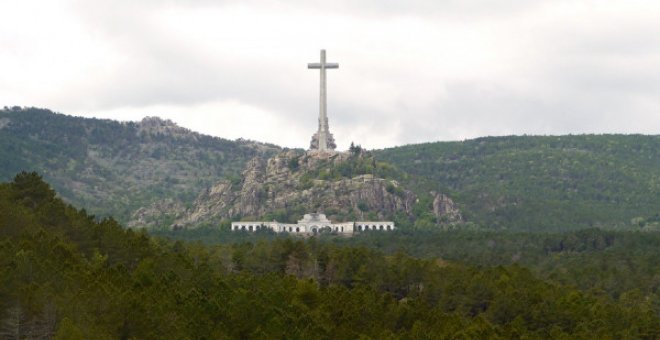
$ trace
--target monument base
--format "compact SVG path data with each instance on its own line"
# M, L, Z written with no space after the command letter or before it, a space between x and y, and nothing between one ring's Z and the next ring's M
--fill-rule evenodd
M342 154L346 153L344 152L332 150L323 150L311 149L313 150L308 150L306 151L306 155L314 158L321 159L327 159Z

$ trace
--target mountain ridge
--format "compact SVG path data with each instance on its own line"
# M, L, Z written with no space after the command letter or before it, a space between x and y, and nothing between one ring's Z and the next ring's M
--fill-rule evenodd
M617 228L641 228L660 211L660 135L607 135L523 136L485 137L457 142L432 142L371 151L375 163L381 164L376 177L394 180L416 195L414 219L409 226L434 227L439 220L433 215L435 199L431 191L449 196L465 221L490 229L537 230L562 230L594 227ZM159 203L166 209L182 211L192 208L202 193L222 181L239 184L249 161L256 158L263 160L287 150L274 145L241 140L231 141L196 133L159 118L147 118L140 122L122 122L66 116L48 110L31 108L7 108L0 111L0 177L6 181L22 170L39 171L66 200L101 216L114 215L123 223L130 221L136 212ZM302 179L306 184L325 180L347 169L336 167L333 174L319 170ZM158 221L159 225L170 225L178 216L165 216Z
M55 113L49 110L30 108L14 108L0 111L0 118L5 122L0 130L0 154L5 161L0 168L0 176L6 180L22 170L39 171L67 201L86 208L89 212L103 216L112 215L125 223L135 210L154 201L157 196L177 197L182 200L195 197L199 191L220 177L238 176L246 161L257 155L267 155L279 151L279 147L245 140L234 141L203 135L181 127L171 121L148 117L139 122L119 122L110 120L74 117Z

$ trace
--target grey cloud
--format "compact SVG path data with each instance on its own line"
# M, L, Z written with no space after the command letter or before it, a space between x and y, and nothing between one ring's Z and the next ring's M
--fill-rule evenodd
M546 3L554 3L549 0L410 0L406 1L398 0L337 0L333 1L319 0L202 0L177 1L173 0L144 0L140 1L128 0L101 0L88 7L99 7L99 3L104 3L106 8L118 8L127 7L133 9L141 8L145 9L159 7L217 8L219 7L239 5L243 6L247 5L268 8L276 8L280 10L299 10L303 9L325 13L337 13L348 14L352 16L365 16L369 17L380 16L384 17L395 16L415 16L426 17L430 16L448 19L454 18L459 19L468 17L477 18L491 18L495 15L510 15L537 7ZM86 2L79 0L80 4Z
M660 37L648 33L658 29L653 23L628 21L618 23L617 29L578 30L574 27L539 26L534 36L538 41L530 48L537 48L544 60L521 60L532 65L533 74L516 75L539 87L516 90L506 75L480 79L448 79L433 85L447 90L430 105L414 105L414 92L401 102L385 108L378 105L379 97L351 98L341 97L350 89L336 89L337 83L330 84L330 125L346 131L352 128L357 131L401 130L393 144L468 138L486 135L621 132L657 133L660 122ZM138 107L166 103L185 106L217 100L229 99L283 114L294 125L315 126L318 92L316 75L304 76L306 59L286 65L227 59L186 49L180 42L164 35L145 20L152 6L185 6L178 2L122 2L81 3L79 9L89 25L101 36L119 44L131 57L126 68L117 71L115 75L86 90L98 103L98 109L132 106ZM414 16L506 18L551 2L547 1L341 1L330 4L314 0L285 2L247 1L266 5L309 8L319 12L311 15L322 15L319 9L356 16ZM402 86L396 75L377 72L378 77L369 80ZM218 6L216 2L199 0L189 6ZM224 0L222 6L236 3ZM354 58L360 58L360 51L355 51ZM407 73L408 80L418 78ZM346 60L334 60L343 65Z
M631 99L626 95L602 95L598 93L558 91L549 96L539 93L534 96L526 95L517 95L505 89L499 89L495 86L481 86L473 84L449 84L447 97L438 101L435 109L416 115L415 120L404 120L404 131L415 131L415 134L400 135L399 139L405 143L413 143L437 140L452 140L491 135L526 134L606 133L657 133L657 128L660 124L660 100L656 97L648 97L648 101L655 102L656 107L631 107Z
M128 57L127 63L110 77L85 90L92 93L96 97L95 104L99 110L125 106L145 106L159 104L193 105L215 100L229 99L249 103L254 106L283 111L296 112L303 104L302 98L295 94L301 89L291 89L291 78L281 76L290 72L285 65L275 67L271 64L223 59L223 56L208 56L199 51L189 50L185 44L165 35L150 24L146 19L151 6L175 5L179 3L173 1L163 2L145 2L119 1L110 3L102 1L98 3L80 2L77 7L87 25L93 28L98 36L117 44ZM198 1L192 4L210 4L214 2ZM304 70L305 64L301 60L299 67Z

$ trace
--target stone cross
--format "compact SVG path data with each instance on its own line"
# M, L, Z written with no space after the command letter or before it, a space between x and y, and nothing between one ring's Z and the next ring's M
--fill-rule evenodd
M319 114L319 128L317 133L312 137L311 149L316 149L320 151L333 150L335 149L334 139L329 131L327 113L327 104L326 99L327 95L326 90L326 69L336 69L340 66L336 63L327 63L325 50L321 50L320 59L321 57L320 63L308 63L308 69L320 69L320 91Z

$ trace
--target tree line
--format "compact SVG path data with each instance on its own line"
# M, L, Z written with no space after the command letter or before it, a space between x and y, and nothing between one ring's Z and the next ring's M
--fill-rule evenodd
M5 338L53 337L62 339L161 338L440 338L603 337L657 338L660 334L660 318L642 294L629 292L617 298L539 279L529 270L518 265L483 267L432 258L419 259L400 252L390 254L358 245L342 246L314 239L287 238L210 246L195 242L172 241L125 229L111 218L99 221L86 213L62 202L37 173L20 173L11 183L0 184L0 330Z

